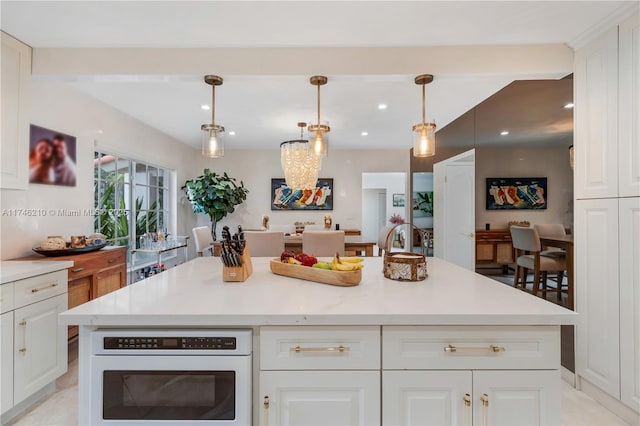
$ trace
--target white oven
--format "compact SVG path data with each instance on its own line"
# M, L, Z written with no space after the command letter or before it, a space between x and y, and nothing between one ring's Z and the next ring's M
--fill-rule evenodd
M134 424L157 425L247 425L251 423L252 330L214 330L210 329L190 330L149 330L99 330L91 333L90 396L91 425L129 425Z

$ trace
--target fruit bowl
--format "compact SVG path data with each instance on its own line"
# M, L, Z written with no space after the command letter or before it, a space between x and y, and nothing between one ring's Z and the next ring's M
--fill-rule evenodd
M362 272L360 269L351 271L343 271L329 270L292 264L284 263L279 259L272 259L270 262L270 268L272 273L279 275L302 279L331 285L347 287L359 285L362 277Z

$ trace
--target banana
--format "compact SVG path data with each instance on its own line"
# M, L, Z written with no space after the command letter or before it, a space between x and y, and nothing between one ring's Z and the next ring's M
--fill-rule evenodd
M289 257L287 262L291 264L302 265L302 262L301 262L296 259L292 257Z
M362 269L362 265L358 263L343 263L345 264L340 263L336 263L335 266L336 266L336 270L341 271L353 271L357 270Z
M359 263L364 261L365 260L361 257L340 257L339 260L340 262L345 263Z

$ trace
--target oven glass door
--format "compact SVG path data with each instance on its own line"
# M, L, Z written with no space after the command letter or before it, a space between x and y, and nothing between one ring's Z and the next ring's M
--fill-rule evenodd
M236 406L235 402L236 388L235 371L167 371L107 370L103 373L103 419L108 420L234 420L236 416Z
M130 425L138 422L151 425L197 425L213 421L217 425L245 425L251 423L251 356L203 356L141 355L92 356L90 382L90 425Z

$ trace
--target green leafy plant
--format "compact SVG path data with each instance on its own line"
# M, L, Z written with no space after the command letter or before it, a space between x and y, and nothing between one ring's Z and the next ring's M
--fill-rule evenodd
M228 176L226 172L220 175L210 171L210 169L205 169L204 174L192 180L187 180L182 188L186 193L188 199L192 206L194 213L199 214L207 214L210 218L212 223L211 228L212 238L216 239L215 231L217 222L235 211L235 207L245 201L249 191L244 186L242 180L238 186L235 179Z

